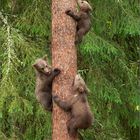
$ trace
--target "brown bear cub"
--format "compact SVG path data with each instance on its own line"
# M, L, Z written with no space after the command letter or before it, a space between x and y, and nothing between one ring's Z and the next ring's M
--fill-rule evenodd
M78 13L74 13L74 12L70 10L66 10L66 12L65 13L71 17L77 22L76 33L76 37L75 44L77 44L81 42L84 35L90 30L91 26L90 15L90 11L92 11L92 9L88 2L83 0L78 0L78 4L80 9Z
M56 95L57 96L53 96L53 99L56 104L65 111L67 111L71 113L71 117L69 121L67 123L67 128L70 136L71 136L75 137L79 128L81 129L85 129L89 128L92 124L93 119L92 115L87 99L88 88L87 88L85 83L81 76L77 74L74 80L73 87L73 92L74 94L72 98L71 98L67 101L63 101Z
M37 59L33 66L35 68L36 76L36 82L35 93L37 101L47 110L50 111L52 111L52 84L53 80L60 72L60 70L58 68L52 69L52 67L48 65L47 60L46 62L46 58L39 58L41 59Z

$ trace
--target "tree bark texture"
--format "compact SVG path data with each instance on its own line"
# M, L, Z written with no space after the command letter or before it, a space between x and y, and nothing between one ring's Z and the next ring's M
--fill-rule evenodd
M55 79L53 83L53 95L57 94L61 99L66 100L72 95L72 86L73 80L77 72L77 55L75 45L74 43L75 39L76 25L73 19L65 14L65 10L70 9L75 10L76 8L76 0L52 0L52 63L53 67L58 68L61 70L61 74L57 77ZM61 109L54 103L53 106L53 112L52 116L53 120L53 125L52 140L75 140L78 138L73 138L69 136L66 123L69 118L69 114L65 112Z

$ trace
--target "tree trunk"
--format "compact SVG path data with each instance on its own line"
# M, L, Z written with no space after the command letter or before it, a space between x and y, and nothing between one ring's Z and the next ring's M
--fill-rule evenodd
M71 92L73 80L77 72L77 55L75 45L74 43L75 39L75 32L76 26L74 20L70 17L65 14L66 9L72 9L72 10L76 9L76 1L74 0L52 0L52 63L53 67L58 68L60 68L61 72L60 76L56 77L56 78L53 84L53 95L57 94L61 99L66 100L71 96L72 92ZM69 118L69 114L60 109L56 104L54 104L53 113L53 129L52 140L75 140L78 138L73 138L69 136L67 129L66 123Z

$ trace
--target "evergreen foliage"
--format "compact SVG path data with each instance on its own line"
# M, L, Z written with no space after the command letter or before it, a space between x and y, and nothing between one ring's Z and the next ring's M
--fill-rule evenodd
M88 86L91 92L89 95L89 101L95 116L95 122L92 128L85 131L80 131L81 139L86 140L138 140L139 138L139 126L140 122L139 115L140 110L139 79L140 47L139 49L140 26L140 6L137 0L133 1L127 0L91 0L90 3L95 9L92 13L92 30L85 36L81 45L77 46L78 50L78 67L79 71L85 79ZM24 140L32 140L51 139L51 114L44 111L40 105L36 101L34 93L35 83L35 74L32 65L36 58L41 57L46 54L50 54L51 20L51 4L50 0L0 0L0 139L7 140L17 139Z

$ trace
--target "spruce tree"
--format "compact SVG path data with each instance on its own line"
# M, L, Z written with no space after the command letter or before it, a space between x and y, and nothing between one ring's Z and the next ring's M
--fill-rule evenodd
M66 10L70 7L75 8L76 4L76 2L67 0L53 0L52 3L52 63L54 67L56 67L60 68L61 72L60 76L58 77L54 83L53 88L53 94L59 96L65 100L68 100L72 95L72 83L77 71L77 55L75 46L74 42L75 38L75 30L76 28L74 23L73 20L68 17L65 13ZM70 116L56 105L54 103L53 114L53 125L52 140L76 140L76 138L73 138L69 136L67 129L67 122L70 118Z

